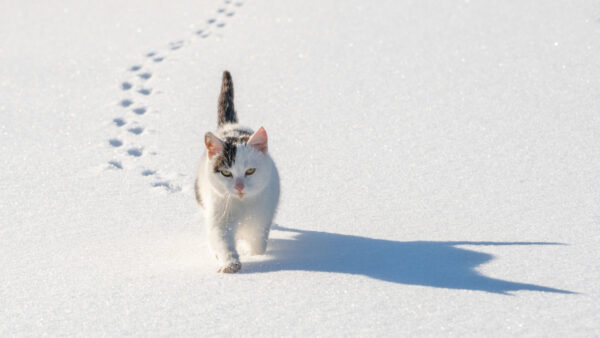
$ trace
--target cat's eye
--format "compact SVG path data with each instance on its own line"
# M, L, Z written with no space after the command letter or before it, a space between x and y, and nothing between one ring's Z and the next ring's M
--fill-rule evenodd
M254 174L256 170L255 168L251 168L247 170L246 169L245 175L248 176Z
M220 172L223 176L228 177L232 177L232 173L230 171L226 170L220 170Z

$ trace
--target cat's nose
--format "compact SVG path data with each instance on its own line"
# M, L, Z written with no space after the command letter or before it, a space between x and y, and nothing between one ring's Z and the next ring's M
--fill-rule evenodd
M235 189L239 191L240 193L244 188L244 184L240 183L236 183L238 184L235 184Z

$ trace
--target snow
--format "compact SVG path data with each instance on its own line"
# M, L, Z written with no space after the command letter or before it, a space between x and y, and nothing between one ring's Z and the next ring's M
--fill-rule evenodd
M595 336L600 334L599 202L600 192L600 100L599 18L596 2L374 1L178 1L83 2L63 0L50 4L10 1L0 3L0 332L0 336L79 335L395 336L480 335ZM242 273L232 275L216 274L216 262L208 253L202 216L193 197L193 178L203 151L203 133L216 127L216 104L221 72L227 68L233 74L239 121L256 129L263 124L269 134L269 148L282 176L282 199L266 256L242 258Z

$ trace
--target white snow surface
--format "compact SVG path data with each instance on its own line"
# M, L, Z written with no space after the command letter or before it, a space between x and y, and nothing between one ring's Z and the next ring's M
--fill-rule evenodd
M143 1L0 1L0 336L213 336L600 336L600 8L596 1L363 1L269 1L265 0ZM194 176L203 150L203 133L216 128L216 105L221 73L227 68L233 75L239 121L254 128L264 126L269 134L269 148L281 174L282 198L266 256L242 257L242 272L233 275L217 274L217 263L208 252L202 215L193 197Z

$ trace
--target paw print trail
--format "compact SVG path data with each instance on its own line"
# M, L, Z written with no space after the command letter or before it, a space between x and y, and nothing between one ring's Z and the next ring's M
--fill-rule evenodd
M112 153L112 158L106 161L106 169L115 170L136 169L141 177L150 180L149 186L173 193L180 192L182 188L179 182L185 175L172 172L163 172L154 165L159 164L160 150L149 146L152 135L160 134L160 125L146 125L153 122L152 116L158 112L152 109L152 98L161 92L154 87L161 82L155 71L168 64L167 60L175 53L179 52L194 43L199 42L211 36L217 31L223 31L243 3L224 0L213 13L196 28L189 32L186 38L172 40L161 47L142 54L140 60L125 69L124 77L117 85L122 96L115 99L118 114L110 119L110 136L104 142Z

